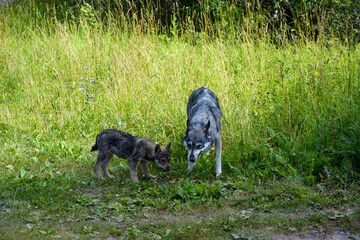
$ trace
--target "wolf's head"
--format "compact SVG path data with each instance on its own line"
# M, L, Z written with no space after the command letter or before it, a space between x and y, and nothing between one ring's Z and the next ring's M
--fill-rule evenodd
M171 142L165 147L163 147L158 144L155 147L155 158L154 162L160 167L161 167L164 172L169 171L170 169L170 152Z
M201 127L197 127L199 126L193 127L190 123L188 119L187 121L187 127L185 137L183 141L184 146L188 149L188 162L189 160L188 167L189 171L191 171L193 167L201 153L205 151L206 152L210 150L214 142L214 141L209 134L210 122L209 120L205 126Z

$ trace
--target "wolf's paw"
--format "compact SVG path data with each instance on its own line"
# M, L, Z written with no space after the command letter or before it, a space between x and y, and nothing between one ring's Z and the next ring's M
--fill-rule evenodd
M216 173L216 177L219 177L221 175L221 171Z

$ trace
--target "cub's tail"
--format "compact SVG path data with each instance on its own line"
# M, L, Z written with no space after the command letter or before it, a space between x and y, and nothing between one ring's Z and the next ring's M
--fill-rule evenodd
M91 152L94 151L98 150L98 148L97 141L93 147L92 146Z

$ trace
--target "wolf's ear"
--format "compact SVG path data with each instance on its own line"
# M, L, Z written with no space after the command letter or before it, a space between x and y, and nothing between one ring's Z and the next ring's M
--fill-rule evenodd
M209 120L204 129L204 131L207 135L208 133L208 131L210 127L210 120Z
M188 118L187 120L187 129L188 131L192 130L192 125L191 127L190 122Z
M157 153L161 151L161 148L159 144L158 143L155 147L155 153Z
M172 142L168 142L170 143L166 146L166 150L168 150L169 152Z

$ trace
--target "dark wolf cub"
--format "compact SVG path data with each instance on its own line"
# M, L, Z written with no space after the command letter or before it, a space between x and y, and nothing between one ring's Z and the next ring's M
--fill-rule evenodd
M108 165L114 154L121 158L128 159L130 167L131 179L134 182L138 182L137 171L137 165L139 160L144 173L150 180L157 177L153 175L150 172L146 161L152 161L162 168L165 172L170 170L170 152L171 142L165 147L163 147L158 144L153 143L150 139L144 137L140 138L134 137L133 135L118 130L110 129L101 131L97 136L95 145L92 147L91 151L99 150L97 161L95 165L95 170L96 174L99 179L105 179L101 174L101 167L105 177L114 178L114 176L110 175L108 171Z

